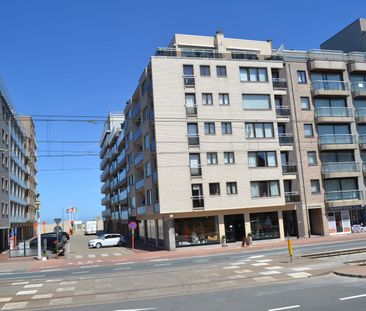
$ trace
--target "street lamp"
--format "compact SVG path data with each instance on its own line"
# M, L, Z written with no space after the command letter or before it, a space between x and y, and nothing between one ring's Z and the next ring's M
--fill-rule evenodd
M37 258L38 260L42 260L41 251L41 230L40 213L40 205L39 194L37 194L35 203L37 212L37 227L38 231L37 236L37 241L38 247Z

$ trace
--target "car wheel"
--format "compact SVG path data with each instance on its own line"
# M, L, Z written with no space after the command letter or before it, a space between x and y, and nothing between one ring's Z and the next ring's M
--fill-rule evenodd
M102 244L101 243L97 243L96 245L96 249L97 247L98 249L102 247Z
M118 247L121 247L122 246L122 242L120 240L117 244Z

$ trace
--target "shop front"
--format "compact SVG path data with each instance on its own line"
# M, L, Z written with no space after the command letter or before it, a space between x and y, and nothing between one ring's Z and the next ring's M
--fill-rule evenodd
M280 232L279 221L277 212L264 212L262 213L250 213L250 223L251 227L252 239L255 240L273 239L280 238Z
M349 206L345 207L341 207L334 209L328 209L328 222L329 234L346 233L352 233L352 227L358 226L363 227L366 225L366 218L365 207L357 206Z

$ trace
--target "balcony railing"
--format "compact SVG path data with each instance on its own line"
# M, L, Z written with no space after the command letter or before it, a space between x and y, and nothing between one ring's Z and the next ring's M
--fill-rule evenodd
M197 106L185 106L186 110L186 115L189 116L197 116Z
M134 161L134 165L136 166L140 164L143 160L144 158L144 154L142 153L138 153L135 157Z
M277 106L276 109L276 113L277 117L287 117L291 116L291 110L290 106Z
M200 209L204 208L204 196L202 195L198 195L200 196L192 196L192 199L193 209Z
M144 177L141 178L136 181L135 187L137 191L138 190L144 187L145 183L145 181Z
M349 190L345 191L337 191L325 192L325 201L330 201L349 200L361 200L363 197L362 191L360 190Z
M356 119L365 118L366 118L366 108L360 108L355 110L355 115Z
M366 82L353 82L351 86L352 92L366 92Z
M278 134L279 140L280 145L286 145L293 144L294 140L294 138L292 133L280 133Z
M188 145L191 146L198 146L200 145L200 141L199 136L198 134L188 134Z
M311 87L313 91L316 90L328 90L341 91L345 91L349 90L349 86L347 82L343 81L322 80L321 80L317 80L319 81L314 81L311 83Z
M202 174L201 166L200 165L198 166L190 166L190 172L191 176L201 176Z
M284 163L286 164L282 164L282 172L284 175L293 174L297 173L297 165L293 163Z
M160 211L160 209L159 202L155 202L153 207L154 213L159 213Z
M140 103L136 103L131 112L131 118L134 119L138 117L140 113L141 109L141 107Z
M330 163L324 163L322 166L322 173L325 174L333 173L338 172L356 172L360 171L360 163L356 162L332 162Z
M326 145L328 144L332 145L337 144L355 144L355 139L354 135L350 134L328 134L326 135L320 135L318 138L319 144L322 145Z
M320 107L322 108L317 108L315 111L315 117L319 118L320 117L352 117L352 111L350 108L342 107Z
M120 202L126 200L127 198L127 189L125 189L118 194L118 199Z
M288 203L293 203L300 202L300 192L285 192L285 202Z
M184 86L187 87L195 87L195 78L196 77L192 76L185 75L184 77L183 75Z
M362 144L366 144L366 135L360 135L359 138L359 143Z
M144 205L140 205L142 206L138 206L137 209L137 214L139 215L146 214L146 206Z
M275 89L287 89L287 80L283 78L272 78L272 82L274 90Z
M142 133L140 126L133 134L133 141L135 142L141 137L141 133Z

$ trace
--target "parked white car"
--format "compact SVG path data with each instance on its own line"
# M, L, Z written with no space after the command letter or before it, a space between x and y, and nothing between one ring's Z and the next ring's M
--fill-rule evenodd
M96 239L90 240L88 244L89 248L98 248L112 246L121 246L126 243L124 236L120 234L103 234L103 235L99 237Z

